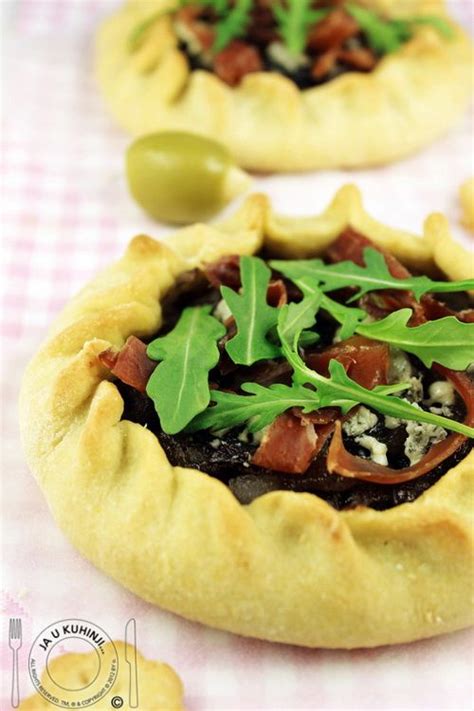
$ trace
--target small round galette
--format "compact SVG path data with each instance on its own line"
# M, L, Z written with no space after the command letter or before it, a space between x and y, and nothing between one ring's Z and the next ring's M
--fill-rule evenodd
M252 196L232 218L217 226L195 225L179 231L164 243L142 235L132 240L123 258L103 272L67 305L25 373L21 397L21 428L28 460L62 529L87 558L143 598L191 619L240 634L299 645L348 648L404 642L466 627L472 616L472 510L474 410L473 359L474 323L472 258L450 238L447 222L439 213L427 218L423 238L387 227L366 215L356 188L341 188L326 211L318 217L293 219L275 214L264 196Z
M472 48L466 33L447 16L442 0L261 0L183 0L130 0L101 26L97 39L96 72L102 92L114 116L125 129L137 135L164 130L186 130L218 139L229 148L241 167L263 171L291 171L323 168L369 166L391 162L422 148L444 132L466 107L472 88Z

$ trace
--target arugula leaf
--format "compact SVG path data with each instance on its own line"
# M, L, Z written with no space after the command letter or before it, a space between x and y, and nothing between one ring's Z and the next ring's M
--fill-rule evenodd
M368 43L374 51L381 55L397 51L403 43L412 38L415 25L426 24L431 26L447 39L453 39L454 31L450 24L443 17L425 15L403 19L385 19L370 9L351 3L347 3L344 8L357 22L366 36Z
M162 361L153 372L147 384L147 394L153 401L163 429L167 434L174 434L182 430L195 416L206 408L210 400L210 391L208 381L208 373L217 364L219 357L217 342L226 332L225 327L216 319L210 315L211 305L202 307L189 307L184 309L178 322L171 332L152 341L147 348L147 354L151 359Z
M300 345L305 346L309 345L319 339L318 333L303 330L311 328L315 324L316 316L323 294L320 292L307 296L299 303L290 303L283 312L283 316L279 326L279 332L284 339L293 342L295 336L299 336Z
M219 52L225 48L232 40L244 35L250 20L250 15L253 5L253 0L236 0L231 8L222 13L222 18L216 23L216 36L213 48L214 52Z
M368 247L364 249L365 266L360 266L349 260L327 265L320 259L289 261L272 260L270 264L273 268L285 274L290 274L290 269L297 278L308 277L323 291L331 291L347 287L356 287L360 290L348 301L353 301L374 290L389 289L405 290L412 291L418 301L425 294L429 292L446 293L465 291L474 288L474 278L462 281L442 282L434 281L426 276L413 276L403 279L399 279L391 275L383 256L378 250Z
M367 315L364 310L356 307L349 307L332 299L322 292L311 277L304 275L300 277L298 267L293 270L293 265L298 262L287 262L288 266L283 267L280 271L285 276L293 281L303 293L307 297L318 295L320 307L332 315L341 325L339 335L342 341L353 335L358 324L365 319ZM300 341L300 344L303 348L305 344Z
M272 8L275 19L277 23L280 35L290 53L297 55L303 52L306 46L308 33L310 27L322 19L328 14L329 10L326 9L312 10L313 0L299 0L296 2L288 0L286 7L280 3L275 3Z
M355 19L364 33L371 48L380 54L384 54L391 53L399 49L404 39L408 39L403 33L404 29L398 24L383 20L378 14L371 10L352 3L347 3L345 6L346 11Z
M474 428L424 410L394 395L410 387L409 382L375 387L369 391L350 378L340 362L333 359L329 365L329 377L325 377L310 369L304 362L298 352L301 330L311 321L310 310L302 310L306 316L294 319L295 310L290 307L302 304L290 304L279 308L277 329L284 355L294 370L294 383L290 386L277 383L267 388L255 383L245 383L241 389L250 395L213 391L210 398L215 404L197 416L188 427L189 432L204 429L217 430L246 424L251 432L258 431L275 420L280 414L293 407L301 407L304 413L308 413L327 406L339 407L344 415L358 404L363 404L383 414L403 420L411 420L436 425L469 437L474 437ZM410 309L404 309L405 314L398 312L406 323L410 314ZM370 325L360 325L357 330L364 329ZM384 321L396 316L401 322L401 317L393 314ZM384 322L378 322L369 326L377 326Z
M362 387L348 376L342 364L334 359L329 362L329 378L323 376L309 368L304 362L297 351L295 345L286 341L282 344L285 356L294 369L294 382L300 385L310 385L314 387L319 397L320 407L333 406L339 407L344 415L357 404L363 404L383 414L402 419L433 424L469 437L474 437L474 429L464 424L419 408L402 399L392 396L395 392L409 388L410 384L397 384L385 386L377 386L371 390Z
M412 310L406 308L394 312L382 320L366 324L360 324L357 328L357 332L364 336L388 343L416 356L429 368L435 362L455 370L465 370L473 360L474 346L474 324L461 322L455 316L448 316L413 327L408 327L407 323L412 314Z
M408 388L409 384L399 384L388 386L378 386L372 390L367 390L348 377L342 364L333 359L329 365L330 378L323 377L306 367L297 354L293 352L295 373L301 382L294 382L291 386L276 384L266 387L253 383L245 383L241 389L252 396L218 391L212 391L211 400L216 403L200 414L190 423L187 430L192 432L205 429L217 430L235 427L247 423L249 432L255 432L270 424L282 413L294 407L300 407L305 414L328 406L339 407L344 414L359 404L364 404L384 414L403 419L434 424L470 437L474 437L474 429L453 420L427 412L397 397L393 397L392 393ZM316 390L310 389L307 384L312 385Z
M216 390L211 392L211 399L215 404L197 416L188 427L187 431L195 431L205 429L219 430L234 427L247 422L249 431L255 432L270 424L283 412L294 407L301 407L305 413L319 409L319 397L312 389L295 384L290 386L282 384L275 384L265 387L255 383L245 383L240 387L244 392L251 393L251 397Z
M267 291L270 280L271 273L264 261L256 257L243 256L240 260L240 267L242 283L242 293L238 294L228 287L221 287L221 293L236 321L238 334L226 343L226 349L235 364L250 365L259 360L273 358L281 356L281 349L277 344L274 334L280 309L267 305ZM290 337L295 333L300 334L301 345L307 346L319 340L319 335L314 331L305 330L310 328L314 325L320 301L326 297L318 290L305 296L301 302L288 304L288 314L284 329L285 336Z
M267 290L271 275L271 271L260 258L248 256L243 256L240 260L240 269L242 285L241 295L226 286L221 286L221 293L236 321L237 327L237 335L227 342L226 349L234 363L242 365L251 365L257 361L265 359L271 359L280 355L280 349L266 338L268 333L277 323L278 317L278 309L267 304Z

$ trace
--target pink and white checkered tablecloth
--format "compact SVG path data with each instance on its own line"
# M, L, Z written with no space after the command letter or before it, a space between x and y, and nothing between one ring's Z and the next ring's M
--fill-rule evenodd
M246 709L467 709L473 706L472 634L468 631L400 647L355 652L313 651L249 640L205 628L148 605L114 583L77 554L53 523L43 498L24 461L19 443L16 402L21 374L26 363L45 334L49 322L79 287L109 261L119 255L132 235L140 231L163 235L164 228L148 220L128 197L123 174L123 152L129 139L114 126L95 89L91 64L93 34L96 24L117 4L108 0L3 0L4 110L3 148L2 333L3 344L2 419L3 563L1 665L3 683L0 707L8 710L10 654L7 644L8 617L22 617L24 643L20 652L20 684L23 697L33 691L26 671L29 646L40 630L56 620L69 617L89 619L104 627L113 638L123 638L125 620L137 618L139 647L145 655L172 663L185 682L187 707L192 711ZM422 154L388 168L348 173L337 171L301 176L273 176L255 179L255 187L270 194L279 211L296 214L319 212L342 182L355 181L360 185L372 214L388 223L418 231L427 212L438 209L449 215L456 236L468 244L470 239L458 224L457 188L473 171L472 117L462 118L450 134ZM454 0L451 6L460 19L472 27L472 0Z

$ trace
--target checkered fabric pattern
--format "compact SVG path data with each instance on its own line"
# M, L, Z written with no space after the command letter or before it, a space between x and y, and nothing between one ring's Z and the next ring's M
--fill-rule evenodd
M123 638L126 619L136 617L139 647L145 655L172 663L185 682L187 707L192 711L246 709L464 709L472 706L473 686L468 684L473 640L469 631L401 647L349 652L300 649L244 639L212 630L151 607L114 583L77 554L57 529L22 456L17 427L17 396L22 370L46 332L48 324L79 287L108 262L120 254L133 233L164 234L165 228L149 221L131 201L124 182L123 153L129 139L116 128L104 109L92 77L92 45L95 26L117 4L108 0L2 0L5 67L3 101L5 121L2 136L3 189L2 306L3 375L2 380L3 566L1 662L2 679L1 709L8 709L11 655L7 642L9 616L23 618L23 643L20 653L20 690L23 697L33 690L27 674L28 649L38 632L53 621L69 617L81 617L99 623L114 638ZM456 237L468 244L470 239L458 224L457 189L472 172L472 117L462 118L452 132L426 151L399 164L376 170L255 178L255 188L267 192L280 212L306 215L321 210L342 182L358 182L372 214L384 222L419 232L426 213L436 209L449 215ZM472 0L455 0L451 6L460 19L472 27Z

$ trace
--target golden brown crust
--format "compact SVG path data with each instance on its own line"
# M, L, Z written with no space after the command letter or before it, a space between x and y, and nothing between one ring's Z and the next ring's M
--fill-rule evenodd
M249 169L287 171L321 168L369 166L394 161L417 150L444 132L466 106L472 87L472 51L470 41L459 27L453 24L455 38L449 42L433 29L423 26L401 50L384 58L370 74L349 73L316 88L301 91L281 74L265 72L248 75L237 88L230 88L213 74L205 71L189 71L186 58L177 47L177 41L168 16L158 18L145 34L139 48L132 54L128 48L129 35L141 22L162 8L173 6L172 0L132 0L103 24L97 37L96 70L100 86L112 112L121 125L135 135L171 128L198 132L219 139L229 147L240 165ZM395 16L413 14L413 3L402 0L372 0L366 4L378 6ZM444 14L442 3L427 0L418 3L416 13Z
M459 195L462 211L462 224L474 234L474 176L464 182L461 186L459 191Z
M156 711L184 711L182 682L172 668L166 664L145 659L137 650L137 666L139 707ZM61 699L65 702L77 702L77 693L67 690L80 688L95 677L96 651L85 654L70 653L61 655L48 664L50 675L44 670L41 681L48 690L54 689L53 679L61 683ZM92 706L98 711L108 711L112 708L111 701L112 696L120 696L124 702L121 708L125 711L132 708L129 704L129 673L125 655L125 643L116 640L113 644L109 643L103 645L104 659L109 653L118 654L118 676L110 692ZM23 701L19 707L20 711L39 711L43 709L51 709L55 706L38 692ZM88 696L93 697L95 690L92 680L87 688Z
M275 253L290 256L320 254L348 223L391 250L409 266L435 273L442 269L449 278L472 277L472 261L451 240L446 219L437 214L427 219L423 238L381 225L366 214L355 186L343 187L322 215L302 220L275 216L265 196L253 195L236 215L218 227L198 225L181 230L164 245L142 236L133 239L124 257L100 275L73 300L55 323L50 337L28 367L21 392L21 425L26 454L60 526L83 554L117 580L146 599L194 620L242 634L308 646L355 647L404 642L462 628L471 623L472 549L471 495L474 472L474 453L469 456L414 502L382 512L364 508L339 512L314 495L275 491L243 507L223 483L198 471L171 466L154 434L138 425L121 419L124 402L96 356L109 345L121 346L130 334L151 335L160 327L159 300L182 271L228 253L254 253L264 245Z

